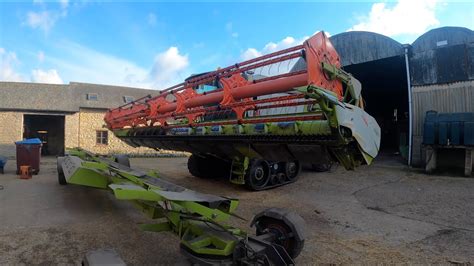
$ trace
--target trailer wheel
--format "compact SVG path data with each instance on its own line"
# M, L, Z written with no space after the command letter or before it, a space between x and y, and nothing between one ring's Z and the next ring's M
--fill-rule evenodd
M286 176L289 181L296 181L301 170L301 164L297 161L290 161L292 162L287 162L285 165L285 172Z
M248 188L252 190L260 190L264 189L267 185L270 179L270 171L268 163L266 161L258 159L254 159L251 163L245 175L245 183Z
M304 246L306 232L304 220L299 215L294 212L279 208L270 208L259 213L252 219L251 226L256 226L256 235L258 236L270 233L274 235L272 242L282 246L292 258L296 258L300 253Z
M62 167L62 165L64 161L64 157L57 157L57 165L58 179L58 183L61 185L67 185L67 183Z

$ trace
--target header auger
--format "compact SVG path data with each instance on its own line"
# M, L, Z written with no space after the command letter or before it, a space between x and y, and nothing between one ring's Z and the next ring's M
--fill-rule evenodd
M363 101L361 97L361 84L353 77L341 69L340 58L324 32L319 32L300 45L239 63L222 69L189 77L182 83L164 90L156 97L147 96L125 105L108 111L105 117L106 126L129 145L185 151L192 153L187 165L192 175L203 177L228 177L232 183L245 184L251 189L259 190L294 182L303 163L310 163L320 169L334 161L338 161L347 169L352 169L361 164L370 164L373 158L377 155L380 143L380 129L375 120L363 110Z

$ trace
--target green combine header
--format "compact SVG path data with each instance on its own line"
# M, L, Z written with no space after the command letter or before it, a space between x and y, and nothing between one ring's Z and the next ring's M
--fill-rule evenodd
M97 156L80 149L68 150L67 156L58 158L58 182L63 185L70 184L86 186L111 191L117 199L130 201L134 206L143 212L151 219L157 219L156 223L139 225L143 230L154 232L172 232L178 236L181 252L193 263L201 265L294 265L294 260L303 249L305 237L303 219L295 213L276 208L270 208L256 215L250 223L256 228L256 235L251 235L238 228L228 226L224 222L232 217L240 219L235 213L239 200L201 193L176 185L159 177L155 172L146 173L131 169L127 158L120 156L108 158Z

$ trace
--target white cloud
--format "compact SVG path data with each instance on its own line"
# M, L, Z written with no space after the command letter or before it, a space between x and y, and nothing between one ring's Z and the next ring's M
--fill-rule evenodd
M147 18L148 24L152 26L156 26L157 22L157 18L155 14L153 13L149 13Z
M310 37L306 36L296 39L293 37L289 36L285 38L275 43L276 42L270 42L265 45L261 50L257 50L256 48L249 48L242 53L241 56L242 60L247 60L266 54L274 52L281 50L298 45L302 43L307 39Z
M54 25L59 17L54 14L53 14L48 11L35 12L29 11L27 15L25 23L29 26L34 29L38 28L44 31L44 32L48 32Z
M161 89L182 81L187 76L183 76L185 71L189 64L188 55L184 55L180 54L177 47L169 47L166 51L159 54L155 57L154 64L150 72L150 77L153 83L157 85Z
M103 53L70 41L63 41L53 44L55 54L49 54L46 59L43 51L37 52L37 59L40 61L45 60L52 69L32 69L29 76L30 82L51 83L60 84L71 81L103 84L158 89L162 89L181 82L191 74L188 68L189 64L188 54L181 54L177 47L170 47L160 53L156 54L154 61L150 62L151 68L146 68L142 67L126 59ZM14 52L10 52L0 47L1 68L0 71L0 81L24 81L29 79L17 72L16 68L20 63Z
M234 38L238 38L239 35L238 32L234 31L233 28L233 23L231 22L227 22L229 23L226 23L225 27L226 31L230 34L230 36Z
M57 71L58 70L52 69L48 70L34 69L32 72L31 77L31 81L33 82L40 83L59 84L63 84L63 81L59 75Z
M72 81L113 85L136 87L155 89L162 89L181 82L190 74L187 68L189 64L188 55L180 54L178 48L171 47L156 55L154 61L150 62L151 68L146 68L142 67L129 60L112 55L100 52L73 42L67 41L57 43L54 47L57 55L48 54L47 60L48 64L52 64L61 74L62 80L68 82Z
M152 87L147 81L149 71L125 59L97 51L73 42L64 41L56 44L55 49L58 56L48 55L48 63L52 64L61 72L62 80L115 85L146 87Z
M69 4L69 0L59 0L60 8L48 10L44 8L45 7L43 1L34 1L34 3L44 6L43 7L43 10L38 12L32 11L27 12L26 16L23 22L23 24L28 26L34 29L39 29L47 33L48 33L51 28L56 24L58 20L67 16L68 11L67 11Z
M44 61L45 57L44 53L43 51L39 51L37 55L38 60L40 63Z
M241 56L242 60L249 60L257 57L262 56L262 53L257 50L258 49L252 48L248 48L247 50L243 52Z
M420 34L425 32L430 27L439 25L439 21L436 17L436 12L437 0L419 0L415 1L407 0L399 0L394 6L388 7L386 3L374 3L368 16L366 16L359 18L359 23L350 28L348 31L370 31L375 32L389 36L394 36L402 34Z
M69 1L70 0L59 0L61 7L61 8L66 9L68 7Z
M263 53L266 54L285 49L294 46L298 45L302 43L307 39L309 38L308 36L298 39L289 36L276 43L271 42L265 45L263 49Z
M15 53L13 52L8 52L3 48L0 47L0 81L14 81L18 82L23 81L23 79L21 75L15 71L15 67L20 64L20 62L17 58Z

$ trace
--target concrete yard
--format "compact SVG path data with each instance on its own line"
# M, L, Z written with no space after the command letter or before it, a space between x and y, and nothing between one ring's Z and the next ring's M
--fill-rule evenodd
M421 170L411 169L391 158L378 158L374 165L361 167L355 171L346 171L339 166L327 173L303 172L296 183L267 191L251 192L222 180L197 179L187 172L186 158L148 158L132 159L132 167L157 170L165 178L194 190L241 199L237 214L251 220L252 216L267 207L275 206L292 209L300 214L307 222L307 238L303 252L296 260L297 264L338 263L440 263L445 264L474 263L474 178L466 178L444 175L424 175ZM9 161L4 175L0 175L0 230L0 264L79 264L87 251L102 248L114 248L128 264L140 265L151 264L182 264L186 262L179 253L177 236L169 233L153 233L140 231L136 224L149 221L128 203L116 201L110 193L78 186L61 186L57 184L55 158L43 158L40 174L29 180L20 180L14 173L15 161ZM233 219L230 224L253 231L247 227L249 222Z

